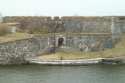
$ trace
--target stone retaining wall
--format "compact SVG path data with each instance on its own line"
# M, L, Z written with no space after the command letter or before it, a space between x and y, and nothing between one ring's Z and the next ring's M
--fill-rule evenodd
M6 64L7 63L15 63L16 60L16 63L23 63L23 59L25 59L25 57L30 57L35 56L46 47L47 43L47 38L41 37L35 37L33 38L32 38L20 40L9 42L4 43L0 43L0 63Z
M51 45L51 43L53 43L54 42L53 38L51 39L48 38L50 37L37 36L35 36L32 38L25 39L13 41L10 42L0 43L0 63L23 63L25 60L25 58L32 57L33 57L44 51L44 49ZM80 44L85 45L85 44L89 47L84 48L83 46L83 51L87 49L89 51L97 51L105 49L103 48L108 48L107 46L111 45L111 49L112 47L112 42L111 37L104 37L88 36L73 36L69 37L65 36L64 35L65 41L64 47L65 46L69 48L69 47L71 48L66 51L71 51L73 49L76 51L80 51ZM97 43L95 42L99 42L99 44ZM56 42L59 42L57 41L59 40L55 41ZM67 49L66 47L65 49ZM49 41L50 40L52 41Z
M55 17L53 18L49 16L50 17L44 16L9 16L11 17L7 16L3 18L3 22L6 23L11 23L16 22L20 23L20 28L23 30L30 30L34 28L37 29L50 29L47 31L52 32L55 28L55 22L58 21L63 22L63 25L59 25L57 30L55 31L60 32L83 32L87 33L88 32L95 33L93 32L98 33L102 33L107 32L105 33L112 32L111 30L112 24L114 21L114 26L116 30L115 31L119 30L118 29L122 31L120 32L125 32L125 16L101 16L103 17L96 16L94 17L90 16L92 17L76 16L71 16L59 17ZM111 19L114 18L114 20Z

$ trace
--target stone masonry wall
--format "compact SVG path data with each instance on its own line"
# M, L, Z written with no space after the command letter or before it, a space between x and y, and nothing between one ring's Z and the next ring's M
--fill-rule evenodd
M88 33L86 32L95 33L103 33L101 32L105 33L104 32L106 33L111 32L111 17L82 17L76 16L78 17L73 16L71 17L67 16L59 18L60 17L53 17L55 18L50 17L36 16L14 16L10 17L4 17L4 21L2 22L19 22L20 24L20 28L24 30L27 29L29 30L33 28L37 29L42 28L40 29L44 28L42 29L48 29L49 32L53 32L53 29L55 29L55 22L58 21L63 22L63 25L58 26L58 29L55 31L60 32L84 32Z
M84 52L86 48L86 52L91 51L100 51L104 50L108 48L113 48L114 46L113 41L112 43L112 38L111 34L100 34L96 35L92 34L91 35L87 35L83 34L85 35L79 34L80 35L76 34L78 35L74 34L76 35L70 34L71 35L65 34L66 35L59 34L61 35L56 35L54 40L54 37L49 37L48 41L49 45L54 45L54 43L57 48L59 44L59 39L62 38L63 38L62 46L67 47L65 48L70 48L66 51L72 51L70 50L77 51L77 52L80 51L80 47L81 48L85 49L83 50Z
M99 51L103 50L107 48L113 48L113 45L111 37L106 36L108 37L101 36L97 37L98 36L84 36L78 37L79 36L75 37L67 37L66 40L66 46L73 48L76 48L78 50L81 48L85 49L82 51Z
M111 29L113 21L112 23L112 17L114 17L114 26L117 32L117 29L120 29L121 32L125 32L125 16L101 16L103 17L96 16L91 17L77 16L65 16L60 18L58 17L54 17L54 18L47 16L7 16L3 18L3 22L5 23L12 22L16 22L20 23L20 26L19 27L23 30L28 29L26 30L31 30L32 28L39 29L39 28L44 29L48 29L49 32L53 32L55 28L55 24L53 24L57 21L63 22L63 25L58 26L58 30L57 28L56 32L83 32L88 33L86 32L95 33L108 33L112 32Z
M111 29L111 18L109 17L62 17L62 19L64 22L64 26L66 31L69 32L76 32L91 33L110 33L111 31L110 27Z
M45 48L47 44L47 38L39 37L35 37L33 38L32 38L20 40L9 42L4 43L0 43L0 63L6 64L7 62L7 64L10 63L15 63L14 60L18 60L18 61L15 62L18 63L23 63L23 60L20 60L22 57L22 59L27 57L31 57L35 56ZM18 59L19 57L19 60Z
M83 33L113 33L110 35L114 36L120 35L120 33L124 33L125 31L125 17L114 17L114 19L111 17L65 17L59 18L57 17L53 19L50 17L5 17L4 20L4 22L17 22L21 23L21 24L20 28L30 30L33 26L35 29L40 28L47 28L52 32L55 26L54 24L57 20L63 22L63 25L58 26L57 32L64 32ZM48 42L48 38L47 37L37 36L37 37L26 39L14 41L12 42L0 43L0 63L5 63L3 64L10 63L14 63L14 57L29 57L35 56L45 49L45 48L49 45L47 44L52 42ZM84 49L91 50L99 50L95 48L102 48L100 49L107 48L111 48L113 47L112 38L111 36L102 38L104 37L88 36L70 36L72 37L65 35L66 42L65 44L67 47L76 48L78 51L81 46L80 47L80 42L84 48L87 44L88 47ZM16 62L23 63L22 60L17 59L15 58Z
M100 16L94 17L95 16L91 17L77 16L67 16L59 18L60 17L54 17L54 18L47 16L7 16L3 18L3 22L5 23L12 22L19 22L20 24L20 29L25 30L29 30L33 29L38 30L36 29L40 30L39 29L45 30L44 29L48 30L48 32L53 32L55 28L55 22L58 21L63 22L63 24L58 26L57 30L55 31L58 32L76 32L93 33L108 33L112 32L111 29L113 21L112 23L112 17L114 17L114 26L116 30L115 30L116 32L119 28L121 31L121 32L125 32L125 16L108 16L98 17Z

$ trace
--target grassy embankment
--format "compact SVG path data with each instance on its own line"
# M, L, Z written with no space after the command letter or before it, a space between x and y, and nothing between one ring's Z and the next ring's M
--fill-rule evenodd
M0 43L2 43L12 41L24 39L32 37L32 35L30 34L25 33L21 33L17 32L18 33L13 33L0 36Z
M105 51L93 52L71 52L73 53L69 52L58 52L53 54L41 56L39 56L40 59L49 60L56 60L65 59L63 60L70 59L85 59L100 58L116 58L114 57L118 58L117 57L121 58L125 58L125 36L124 34L122 38L119 42L119 43L116 44L115 48L111 49L106 49Z
M0 23L0 43L2 43L12 41L23 39L30 38L32 35L31 34L18 32L14 33L10 32L12 31L12 28L8 25L5 23Z

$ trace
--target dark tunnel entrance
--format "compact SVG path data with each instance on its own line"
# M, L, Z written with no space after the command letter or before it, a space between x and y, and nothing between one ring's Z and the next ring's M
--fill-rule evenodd
M58 41L58 47L62 46L64 41L64 38L59 38Z

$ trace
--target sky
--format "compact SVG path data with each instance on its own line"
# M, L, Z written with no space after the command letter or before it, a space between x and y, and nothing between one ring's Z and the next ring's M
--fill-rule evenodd
M4 16L109 16L113 15L120 16L124 16L125 14L125 0L0 0L0 11L3 17Z

